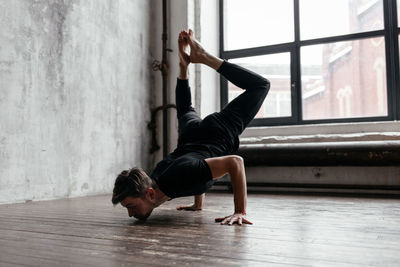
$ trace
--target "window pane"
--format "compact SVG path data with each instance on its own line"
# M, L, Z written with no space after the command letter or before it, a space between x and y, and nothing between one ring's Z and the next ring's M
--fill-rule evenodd
M383 5L382 0L304 0L300 0L300 31L302 40L307 39L320 38L330 36L342 35L375 30L382 30L384 26L383 19Z
M385 45L383 37L373 38L302 47L301 52L302 91L303 119L307 120L314 119L344 118L357 117L387 116L387 103L386 75L385 52Z
M294 30L293 0L281 0L277 1L273 0L249 0L245 1L241 0L224 0L224 50L231 50L254 47L262 46L280 43L290 42L294 40Z
M396 26L400 27L400 22L399 24L400 20L400 1L397 1L397 23L398 25Z
M291 110L290 61L290 53L281 53L277 54L242 58L228 60L231 62L239 65L255 72L268 79L271 83L271 88L263 104L255 118L274 117L286 117L291 116ZM229 102L240 94L245 92L228 81L228 86Z

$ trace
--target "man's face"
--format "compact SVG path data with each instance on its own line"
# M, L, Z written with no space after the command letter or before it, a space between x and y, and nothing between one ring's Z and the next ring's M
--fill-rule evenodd
M153 203L146 198L134 197L126 197L121 203L122 206L126 207L128 211L129 217L134 217L140 220L146 220L150 215L151 214L154 207Z

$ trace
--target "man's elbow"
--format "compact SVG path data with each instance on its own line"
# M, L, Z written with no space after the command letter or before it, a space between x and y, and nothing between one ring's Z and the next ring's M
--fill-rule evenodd
M244 168L244 161L242 157L241 156L233 155L231 159L230 169L229 173L236 172Z

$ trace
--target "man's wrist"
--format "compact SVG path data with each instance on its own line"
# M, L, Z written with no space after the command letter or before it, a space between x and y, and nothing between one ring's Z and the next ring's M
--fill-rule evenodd
M238 213L239 213L243 215L246 215L246 211L244 210L235 210L236 215Z
M193 205L193 206L198 207L203 207L203 203L196 203L196 201Z
M178 78L183 80L187 80L188 78L188 69L189 68L180 66Z
M178 79L183 80L188 80L188 75L183 73L181 73L178 75Z
M201 209L203 209L203 205L198 205L194 204L191 206L195 209L203 210Z

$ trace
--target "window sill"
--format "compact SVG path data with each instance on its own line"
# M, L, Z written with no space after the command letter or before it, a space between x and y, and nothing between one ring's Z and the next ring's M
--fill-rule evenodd
M400 121L392 121L390 122L346 123L334 124L303 125L289 126L259 127L250 127L245 130L240 137L241 145L258 144L273 144L304 143L337 142L351 142L374 141L396 141L400 140Z

